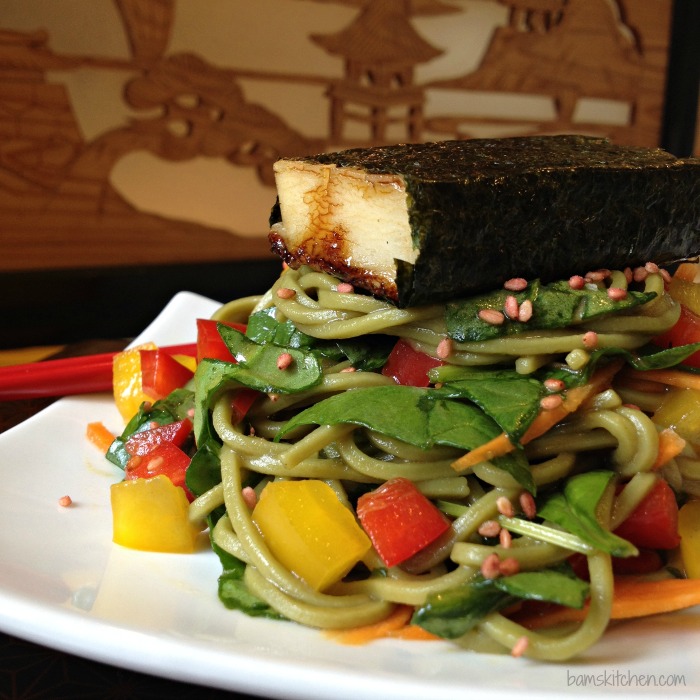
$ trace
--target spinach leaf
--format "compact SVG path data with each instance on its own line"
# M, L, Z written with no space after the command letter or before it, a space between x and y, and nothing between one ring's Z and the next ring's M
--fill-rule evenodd
M218 580L218 596L222 603L229 609L234 609L254 617L262 617L279 620L285 618L262 600L250 592L243 579L246 564L222 549L212 540L212 547L219 557L223 567L223 571Z
M384 366L396 342L395 338L381 334L364 336L358 339L352 339L338 340L335 345L341 354L346 357L358 371L378 371Z
M443 391L449 392L451 396L468 399L477 405L499 425L513 443L519 440L540 411L540 400L547 393L542 382L533 377L520 374L514 370L503 369L489 370L478 370L444 366L430 371L431 380L443 382Z
M200 361L194 374L195 394L195 409L193 427L196 445L201 446L206 444L208 440L214 439L215 433L211 421L209 410L220 393L235 381L235 376L231 376L231 372L237 365L224 361L205 358Z
M151 404L144 403L140 406L138 411L129 421L121 434L113 441L108 450L106 457L110 462L124 470L131 456L125 449L125 443L133 434L150 429L154 422L161 426L185 419L194 406L194 392L188 389L177 389L168 396Z
M536 485L531 471L529 462L526 457L522 449L518 449L508 454L492 459L491 463L498 468L508 473L522 486L534 496L536 493Z
M549 368L537 374L538 378L544 381L547 378L557 378L563 380L568 389L587 383L601 361L617 357L624 359L626 363L634 369L641 371L657 369L664 369L681 365L686 358L700 349L700 342L695 344L660 350L652 345L648 345L636 352L631 352L625 349L613 347L598 348L590 353L590 360L582 370L573 370L563 365ZM682 367L687 371L692 371L692 368Z
M186 484L189 490L198 497L221 482L220 451L221 446L218 440L210 436L199 445L186 471Z
M563 490L552 493L537 509L539 517L556 524L575 535L596 549L610 554L616 557L628 557L638 555L638 550L632 544L602 527L596 518L596 510L601 497L615 475L612 471L592 471L574 476L567 480Z
M577 608L582 608L588 594L589 585L563 568L552 568L537 571L517 573L511 576L488 579L478 576L474 581L454 589L430 595L424 605L417 609L411 621L437 636L449 639L458 638L473 629L488 615L510 606L519 599L545 601Z
M495 587L492 580L480 578L462 586L442 592L429 595L425 603L414 612L411 622L442 638L455 639L469 632L488 615L511 605L516 599L511 595Z
M290 319L281 323L275 317L276 309L271 307L250 316L245 336L259 344L270 344L286 348L305 348L318 357L339 362L347 358L355 368L361 371L376 371L383 367L396 341L395 338L381 334L333 341L320 340L299 331Z
M275 346L258 346L233 329L229 329L243 339L238 348L241 357L251 364L235 363L205 358L199 363L194 376L195 397L194 414L194 431L195 441L198 446L205 445L209 440L216 439L209 414L210 409L222 391L244 386L267 393L290 393L302 391L319 383L322 378L321 368L314 357L299 350L290 349L290 354L295 353L299 360L298 364L285 370L277 369L276 361L279 351Z
M281 371L277 365L281 349L275 345L267 344L258 344L236 329L219 324L220 335L239 364L231 366L230 373L235 380L246 386L263 392L286 393L293 393L305 390L320 382L322 377L322 369L315 355L300 348L287 347L286 351L292 356L292 365Z
M627 359L628 363L636 370L641 370L666 369L683 363L686 358L700 350L700 342L697 343L654 351L652 346L648 346L642 354L636 355L630 355Z
M537 315L541 318L546 319L541 328L560 328L575 323L583 323L599 317L630 310L653 300L658 295L654 292L643 292L628 290L624 299L616 300L609 297L606 289L586 289L576 290L571 288L567 280L560 280L540 288L539 292L533 303L533 316ZM561 308L573 308L573 317L568 319L557 310Z
M611 300L604 289L592 289L575 290L570 288L567 281L559 281L546 285L537 280L528 284L525 290L515 293L502 289L467 299L452 302L446 305L445 318L448 335L458 342L479 342L494 338L507 336L534 329L559 329L588 321L594 318L634 308L652 300L657 294L629 290L624 300ZM503 309L506 297L512 294L521 305L527 299L533 304L532 318L526 323L506 319L502 325L492 325L481 320L477 314L483 309Z
M315 344L314 338L298 330L290 319L282 323L275 318L276 309L271 307L255 313L249 317L245 335L251 340L260 345L269 344L290 348L309 348Z
M449 391L444 393L440 390L390 385L386 386L353 389L330 397L313 405L292 418L284 425L275 439L279 439L297 426L310 424L323 425L350 423L366 427L425 449L438 445L447 445L470 450L501 433L499 426L477 407L463 402L450 399Z
M589 593L589 584L565 568L553 569L521 572L513 575L494 579L494 586L500 590L520 599L534 600L554 603L581 610Z

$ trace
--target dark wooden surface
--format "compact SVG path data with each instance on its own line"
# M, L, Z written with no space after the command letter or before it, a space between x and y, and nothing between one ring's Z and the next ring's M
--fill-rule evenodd
M47 270L0 273L0 349L17 348L33 345L52 345L78 342L87 339L109 339L135 336L153 320L172 297L180 291L194 292L221 302L266 291L276 279L281 269L281 260L275 257L225 263L175 265L127 266L108 268Z

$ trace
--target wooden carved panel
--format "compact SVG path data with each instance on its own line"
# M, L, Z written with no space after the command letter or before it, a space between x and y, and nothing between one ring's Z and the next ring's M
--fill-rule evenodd
M267 257L266 220L275 195L271 167L276 158L361 145L480 136L572 132L602 134L622 143L655 146L659 142L672 0L272 0L209 2L194 24L193 5L172 0L93 0L71 4L72 11L89 14L96 8L114 21L106 28L126 46L125 52L102 51L96 31L96 44L86 51L91 36L71 34L41 0L4 0L0 19L0 271L235 260ZM87 75L123 114L96 104L97 94L74 89ZM223 214L207 198L229 175L233 181ZM259 16L288 18L261 28ZM256 209L244 226L242 215L247 207ZM71 22L75 32L85 31L81 22ZM92 114L92 128L86 128L86 114ZM229 36L231 53L221 51Z

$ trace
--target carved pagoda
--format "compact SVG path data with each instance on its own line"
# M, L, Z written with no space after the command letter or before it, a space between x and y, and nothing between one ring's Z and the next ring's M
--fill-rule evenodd
M355 21L346 28L334 34L324 35L312 35L311 39L331 54L342 57L345 63L345 77L330 86L330 141L337 143L345 141L344 134L347 123L353 121L367 124L372 143L382 143L388 139L387 129L392 124L404 124L408 140L417 141L422 137L424 93L422 89L414 85L414 67L431 60L443 53L421 37L410 23L411 6L409 0L371 0L366 3Z

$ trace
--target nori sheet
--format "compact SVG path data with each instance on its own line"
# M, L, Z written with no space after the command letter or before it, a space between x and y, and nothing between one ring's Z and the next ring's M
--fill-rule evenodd
M399 174L406 183L408 213L413 239L420 252L414 265L398 262L395 303L403 307L458 298L497 287L510 277L538 278L546 282L601 268L618 269L651 261L664 265L700 254L700 159L680 160L662 150L620 146L605 139L575 135L446 141L349 150L298 159L309 162L361 169L372 174Z

